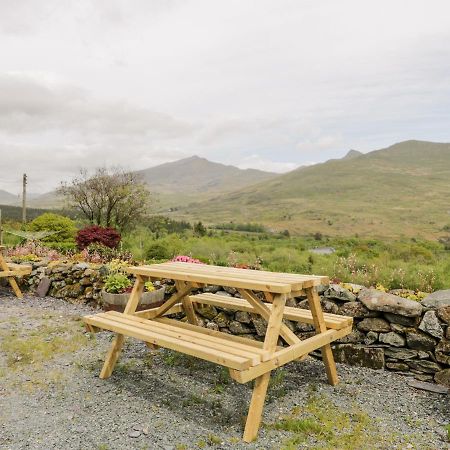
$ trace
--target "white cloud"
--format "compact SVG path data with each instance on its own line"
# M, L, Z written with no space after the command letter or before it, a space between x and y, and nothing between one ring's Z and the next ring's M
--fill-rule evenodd
M342 156L351 148L370 150L409 138L449 141L448 114L450 103L450 3L445 0L407 0L368 2L353 0L311 2L304 0L226 0L80 0L76 2L19 0L0 0L0 155L0 189L6 187L7 177L20 178L24 166L36 171L36 183L48 187L80 166L105 162L140 168L194 154L231 164L281 171L297 165ZM17 157L15 162L2 156L12 147Z

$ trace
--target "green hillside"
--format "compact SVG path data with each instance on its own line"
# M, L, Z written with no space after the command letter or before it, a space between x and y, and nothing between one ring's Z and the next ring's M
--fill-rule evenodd
M443 227L450 223L450 144L445 144L417 141L406 141L381 150L359 155L353 153L351 158L345 158L298 169L265 182L205 201L190 205L184 211L184 217L199 218L214 223L227 221L242 222L262 222L278 229L285 229L300 233L320 233L332 235L391 236L412 236L435 237L439 235Z
M274 178L276 174L253 169L243 170L233 166L212 162L204 158L194 156L188 158L164 164L137 172L149 187L150 191L159 202L158 209L165 209L172 207L179 207L196 200L209 198L214 195L226 193Z

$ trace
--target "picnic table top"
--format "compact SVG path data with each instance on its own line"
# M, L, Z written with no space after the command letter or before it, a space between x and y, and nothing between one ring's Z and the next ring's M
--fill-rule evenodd
M178 262L168 262L166 263L129 267L128 272L135 275L139 275L157 278L166 278L184 281L218 285L246 289L264 291L274 293L288 293L323 284L329 284L329 278L325 276L306 275L274 272L257 270L234 268L202 264Z

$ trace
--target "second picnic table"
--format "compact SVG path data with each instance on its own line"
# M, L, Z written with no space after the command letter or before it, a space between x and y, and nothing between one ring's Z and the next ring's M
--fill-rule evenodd
M170 262L129 268L129 272L137 278L123 314L112 311L84 317L84 321L90 331L108 330L117 333L112 343L99 378L109 378L120 355L125 335L145 341L150 346L157 345L213 362L229 368L230 376L239 383L255 381L243 438L248 443L256 438L260 423L271 371L289 362L303 358L320 347L329 383L335 385L338 379L330 343L350 333L352 328L352 317L323 313L316 286L329 283L328 277L273 272L178 262ZM264 342L255 341L241 336L237 336L199 326L197 320L196 305L210 305L222 308L258 314L268 322ZM164 304L157 308L136 312L146 280L170 279L175 281L176 291ZM284 323L283 319L313 324L317 334L303 341ZM218 285L237 289L241 298L229 297L208 293L190 295L192 291L206 285ZM284 306L288 298L307 296L310 310ZM189 323L163 317L178 312L184 312ZM279 336L287 344L282 347L278 346ZM264 301L256 294L263 293Z

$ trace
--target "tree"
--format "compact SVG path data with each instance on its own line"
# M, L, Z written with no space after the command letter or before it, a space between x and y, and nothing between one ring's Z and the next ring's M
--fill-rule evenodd
M149 205L150 195L145 185L136 174L119 169L109 170L105 168L97 168L93 176L89 176L87 170L81 170L80 175L69 183L62 183L59 192L65 196L70 206L78 211L92 224L107 227L115 227L122 231L132 228L146 215Z
M194 233L194 234L201 237L205 235L207 231L206 227L203 225L201 221L198 221L200 222L194 224L194 229L193 227Z

